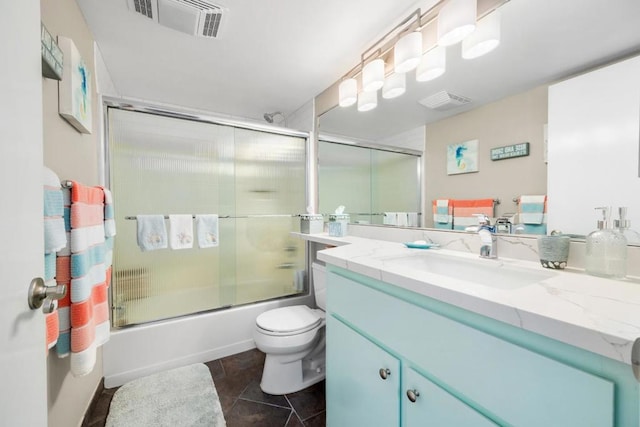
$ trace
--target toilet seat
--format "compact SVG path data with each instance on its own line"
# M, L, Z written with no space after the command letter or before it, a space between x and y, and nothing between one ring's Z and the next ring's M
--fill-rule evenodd
M297 305L269 310L259 315L256 319L256 324L261 333L268 335L279 336L284 336L300 334L311 330L319 326L322 322L322 318L316 311L311 309L305 305Z

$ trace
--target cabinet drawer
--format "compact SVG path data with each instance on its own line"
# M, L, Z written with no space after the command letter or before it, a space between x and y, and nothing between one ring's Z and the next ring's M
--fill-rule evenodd
M328 276L328 310L371 337L390 351L407 360L409 364L429 373L438 384L444 384L454 396L482 408L505 423L520 426L613 426L614 398L613 383L470 327L331 272Z

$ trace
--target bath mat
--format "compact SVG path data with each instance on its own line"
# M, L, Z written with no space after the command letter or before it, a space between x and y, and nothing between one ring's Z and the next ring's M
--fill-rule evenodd
M107 427L186 426L199 426L222 427L226 426L218 396L209 370L206 365L200 363L170 370L134 380L125 384L116 391L112 400L106 422Z

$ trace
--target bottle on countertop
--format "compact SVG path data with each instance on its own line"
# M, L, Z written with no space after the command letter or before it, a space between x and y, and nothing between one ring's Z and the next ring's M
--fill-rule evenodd
M614 228L625 236L628 244L640 245L640 233L636 232L637 231L631 229L631 221L627 219L627 207L619 207L619 219L614 221Z
M602 211L602 219L597 222L597 229L591 233L586 237L586 246L585 269L588 274L603 277L620 279L626 277L627 249L627 241L624 235L617 230L610 227L610 222L609 218L610 212L610 207L600 207L594 209Z

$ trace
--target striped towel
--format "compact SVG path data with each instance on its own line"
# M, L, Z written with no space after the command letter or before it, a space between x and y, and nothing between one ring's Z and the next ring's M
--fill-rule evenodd
M433 201L433 217L434 227L438 229L453 229L453 206L448 199L438 199Z
M478 219L477 214L483 214L490 218L494 218L494 203L493 199L473 199L471 200L452 200L453 208L453 229L458 230L464 230L466 227L478 225Z
M63 357L70 354L71 373L75 376L86 375L92 371L96 360L96 348L106 342L109 338L110 330L107 294L111 276L111 267L105 264L105 237L107 233L104 220L105 190L99 187L88 187L73 181L70 191L70 209L65 210L69 214L70 236L70 244L68 250L64 250L59 253L58 266L60 274L57 282L70 281L69 300L61 302L60 319L61 338L57 346L59 355ZM62 319L63 311L67 317Z
M524 195L520 197L518 206L519 212L519 223L524 225L524 229L523 232L527 234L546 234L547 229L546 226L547 219L546 208L547 195Z
M56 270L56 252L66 246L66 236L63 217L64 210L63 205L63 194L58 177L50 168L44 167L43 172L43 195L44 233L44 278L46 286L55 286ZM59 337L59 319L58 312L54 310L52 313L45 314L46 330L46 345L47 351L52 348L56 344Z
M43 176L43 191L44 201L43 205L44 211L44 238L45 246L44 250L45 254L49 254L57 252L66 245L66 237L63 216L63 195L59 179L55 173L48 168L44 167Z

